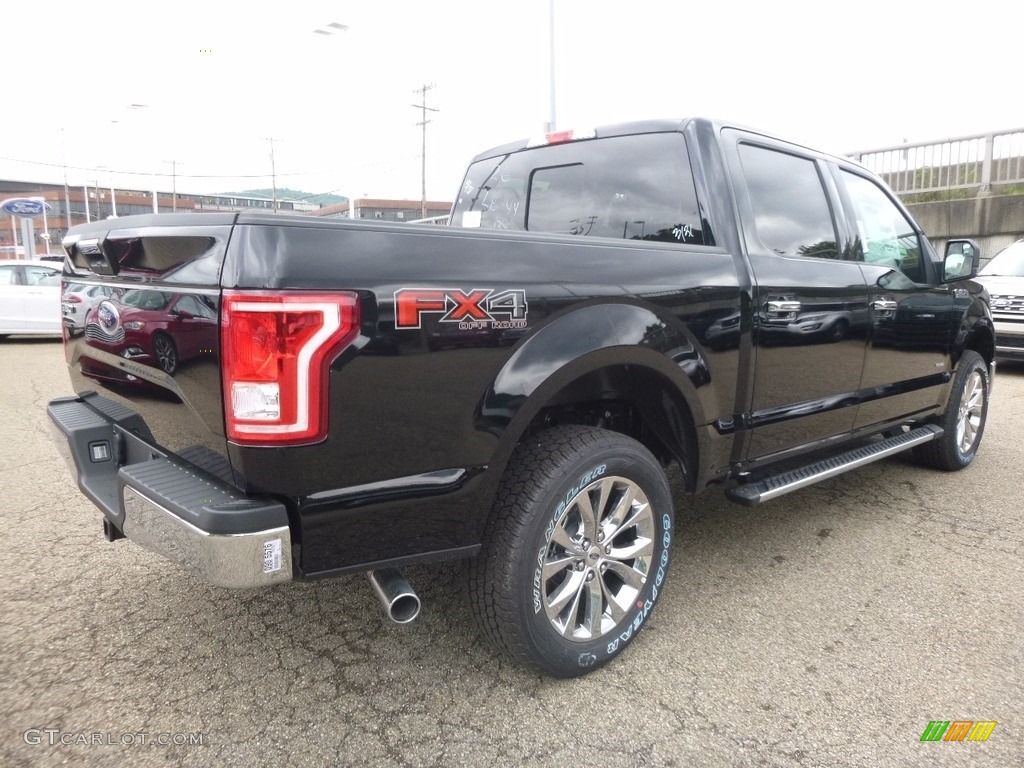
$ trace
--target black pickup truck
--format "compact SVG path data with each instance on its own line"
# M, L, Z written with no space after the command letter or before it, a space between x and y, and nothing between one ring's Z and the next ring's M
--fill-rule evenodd
M928 466L953 471L971 463L982 439L994 367L993 323L984 290L974 281L979 253L971 241L950 241L942 258L883 182L856 164L749 130L703 119L635 123L508 144L480 154L468 168L448 227L254 214L183 214L128 217L75 227L65 240L64 280L103 286L110 294L65 331L65 354L76 394L48 404L49 419L81 491L101 509L107 539L127 537L195 570L214 584L248 588L364 570L394 620L413 620L420 603L399 570L410 563L467 558L468 594L482 632L510 655L554 676L581 675L618 655L644 625L665 582L673 540L673 500L664 469L675 463L688 493L718 483L735 502L756 504L906 449Z

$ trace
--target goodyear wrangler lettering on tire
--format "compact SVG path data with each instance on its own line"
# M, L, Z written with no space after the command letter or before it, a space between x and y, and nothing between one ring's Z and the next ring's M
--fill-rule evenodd
M596 428L575 426L549 429L516 448L501 484L493 515L484 534L484 547L469 575L475 615L488 637L509 654L545 672L559 676L577 676L604 664L623 650L647 622L665 580L672 537L672 506L668 484L661 466L643 445L626 436Z
M667 514L662 517L663 531L662 539L664 548L661 556L658 570L655 576L650 598L638 605L640 612L634 620L633 624L629 627L617 638L607 645L606 651L609 654L613 654L618 648L620 640L626 642L637 632L650 613L659 594L660 587L664 580L669 558L669 550L671 543L671 530L672 520Z
M652 591L652 600L657 598L658 592L664 580L669 557L668 553L670 549L671 541L671 530L672 520L667 514L663 516L663 550L658 571L655 577L654 584Z

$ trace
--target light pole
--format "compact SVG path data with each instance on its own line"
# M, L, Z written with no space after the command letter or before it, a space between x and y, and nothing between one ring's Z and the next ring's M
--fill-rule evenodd
M278 206L277 202L276 179L276 171L274 145L275 140L274 137L265 137L264 140L268 141L270 145L270 156L272 175L272 212L277 214Z
M102 170L107 172L108 176L109 186L111 194L111 205L112 207L111 214L112 219L117 217L116 201L115 189L113 179L113 170L107 166L97 166L97 170Z
M151 169L152 194L152 207L153 213L159 213L157 182L157 172L152 170L153 166L148 162L143 162L142 165L147 166ZM134 102L125 106L124 110L135 113L142 113L144 110L147 116L147 120L152 128L153 120L149 105L141 103ZM155 141L151 128L146 134L149 137L151 142ZM120 120L114 119L110 122L117 123Z
M44 232L41 236L45 243L46 251L47 256L51 254L50 247L50 235L48 229L48 224L46 210L48 207L44 197L33 197L32 199L41 203L44 228Z
M546 125L546 133L553 133L556 129L556 96L555 73L555 51L554 0L549 0L549 94L550 98L549 109L549 119Z
M320 27L313 30L313 34L325 37L332 37L349 31L350 26L339 22L330 22ZM349 193L349 218L352 219L355 215L355 207L353 195Z

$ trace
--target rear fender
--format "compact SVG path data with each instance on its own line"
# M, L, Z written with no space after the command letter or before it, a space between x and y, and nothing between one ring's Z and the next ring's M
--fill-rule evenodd
M684 434L678 418L666 418L668 411L686 410L691 427L706 423L705 410L697 391L711 382L710 370L701 348L680 324L643 306L621 303L602 303L582 307L556 318L523 341L492 382L481 402L477 416L477 427L503 436L494 463L501 465L541 411L558 400L559 394L581 379L604 369L615 370L614 381L627 382L643 416L656 426L663 426L658 436L681 461L692 437ZM657 383L661 382L669 397L652 403Z

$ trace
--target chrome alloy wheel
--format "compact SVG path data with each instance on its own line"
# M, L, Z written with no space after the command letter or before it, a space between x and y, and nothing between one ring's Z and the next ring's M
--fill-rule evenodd
M985 391L983 378L980 372L974 370L965 385L959 409L956 431L957 444L962 454L970 451L976 439L977 434L982 424L985 402Z
M637 484L623 477L611 476L593 481L574 496L551 527L546 546L542 552L541 586L545 610L552 627L564 638L577 642L590 642L614 630L627 616L646 582L654 553L655 517L645 494Z

